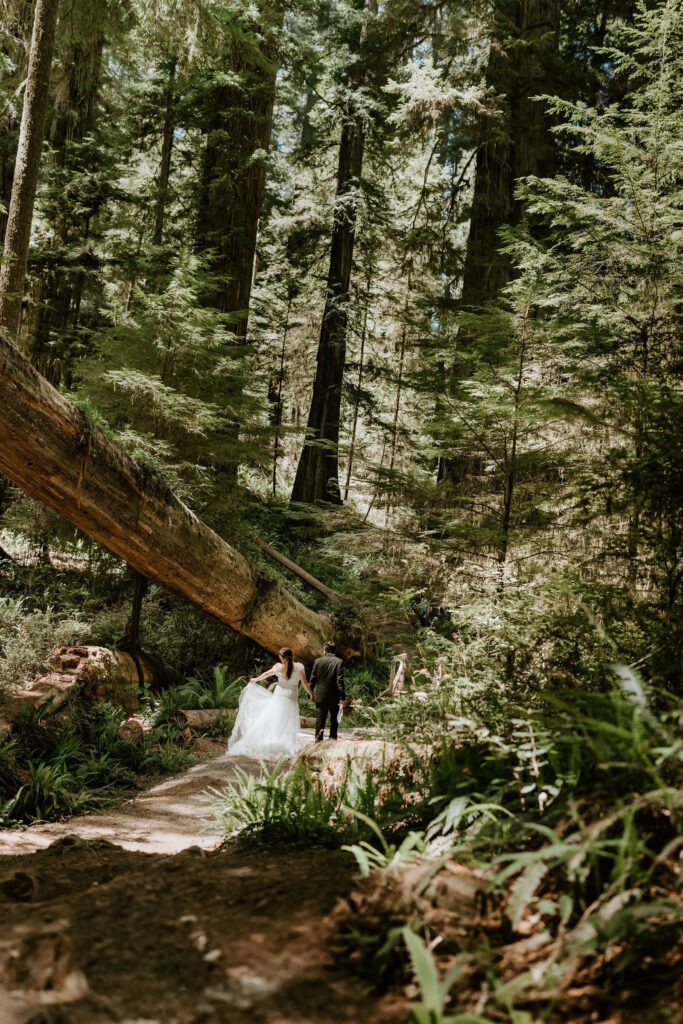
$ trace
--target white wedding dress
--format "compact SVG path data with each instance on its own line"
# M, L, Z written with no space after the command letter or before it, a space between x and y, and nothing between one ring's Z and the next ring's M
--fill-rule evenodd
M277 684L272 692L256 683L250 683L244 688L240 697L238 713L228 744L228 753L264 759L275 759L292 756L306 743L306 739L300 740L300 719L298 703L298 687L304 673L304 665L294 662L290 679L283 674L279 665L274 667L271 673L277 677Z

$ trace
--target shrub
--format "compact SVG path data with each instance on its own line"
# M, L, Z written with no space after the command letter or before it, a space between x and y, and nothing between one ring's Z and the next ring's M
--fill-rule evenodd
M217 794L220 799L214 807L214 817L227 841L236 836L250 835L269 843L284 841L339 847L345 840L357 838L362 821L354 812L358 809L362 814L375 812L379 788L370 771L361 774L349 765L345 776L339 785L327 787L311 773L309 766L300 762L291 770L286 770L280 761L270 770L263 765L263 775L257 778L236 767L237 782Z

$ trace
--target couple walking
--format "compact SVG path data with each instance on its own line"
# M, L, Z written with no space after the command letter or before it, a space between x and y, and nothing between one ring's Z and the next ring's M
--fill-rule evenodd
M302 745L299 739L300 723L298 700L298 686L302 685L316 706L315 740L319 743L323 738L327 717L330 716L329 739L337 739L339 705L343 708L346 702L343 661L337 656L335 644L327 641L323 649L323 655L314 662L309 683L303 663L294 662L291 648L282 648L279 653L280 661L261 675L250 680L240 696L239 709L228 745L228 753L268 759L292 756ZM277 684L272 692L258 684L274 675Z

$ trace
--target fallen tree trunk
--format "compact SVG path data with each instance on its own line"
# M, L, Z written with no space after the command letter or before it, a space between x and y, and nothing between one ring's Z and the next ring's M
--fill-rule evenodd
M142 574L187 599L230 628L275 653L284 643L291 647L295 656L309 662L321 652L322 644L331 633L330 619L303 606L278 583L265 575L197 518L154 472L136 462L92 424L87 416L46 381L4 334L0 333L0 471L31 496L52 508L129 563Z
M197 729L208 728L221 723L227 719L231 719L235 717L236 713L235 709L223 709L185 709L174 712L173 719L182 725L191 729Z

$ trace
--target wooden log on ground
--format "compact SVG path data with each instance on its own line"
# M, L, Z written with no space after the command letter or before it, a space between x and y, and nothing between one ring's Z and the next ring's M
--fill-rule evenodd
M189 709L185 710L178 710L173 715L174 720L181 725L190 729L196 729L209 728L213 726L235 717L236 713L235 709Z
M177 498L159 476L130 457L91 423L87 416L45 380L11 342L0 331L0 470L25 492L55 510L150 579L184 597L227 626L275 653L286 643L298 658L308 662L321 653L322 644L332 633L330 619L303 606L277 582L269 578L210 529Z
M282 554L270 545L252 534L251 536L252 541L262 550L272 558L287 568L300 578L310 586L317 590L332 601L337 601L341 598L336 593L293 561Z
M190 709L176 711L173 716L174 720L179 724L190 729L196 729L207 728L235 717L236 713L235 709ZM315 727L315 717L300 716L300 725L302 729Z
M15 721L26 707L39 708L49 703L51 712L56 712L67 702L72 692L78 689L84 690L91 699L108 702L130 713L138 707L137 691L139 683L137 667L131 656L123 652L97 646L68 647L58 644L47 657L48 671L14 693L0 708L0 741L11 733ZM153 682L153 670L143 651L140 658L146 683Z

